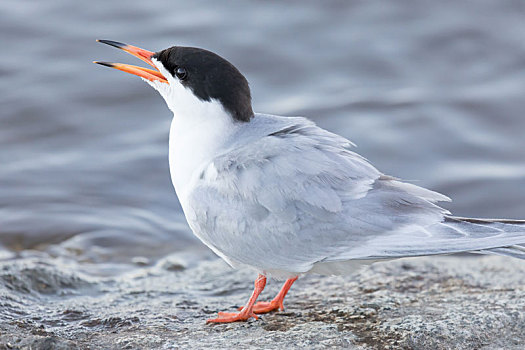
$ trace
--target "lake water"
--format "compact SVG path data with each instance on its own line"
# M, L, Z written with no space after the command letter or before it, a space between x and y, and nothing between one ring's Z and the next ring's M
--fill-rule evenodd
M386 173L438 191L454 198L446 207L459 216L525 218L525 3L518 1L448 1L432 2L398 1L393 2L343 1L324 2L210 1L33 1L3 0L0 4L0 236L0 258L5 266L20 263L38 273L37 264L51 265L58 274L72 269L98 281L153 265L170 254L195 251L192 259L207 258L209 253L190 233L170 181L167 159L167 141L171 115L160 96L138 78L90 63L96 60L141 64L138 60L121 51L96 43L95 39L112 39L155 51L177 44L211 49L231 61L243 72L251 84L254 110L271 114L307 116L323 127L347 137L358 145L357 151Z

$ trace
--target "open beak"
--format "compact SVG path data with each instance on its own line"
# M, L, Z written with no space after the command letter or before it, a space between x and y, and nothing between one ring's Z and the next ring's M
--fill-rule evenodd
M97 40L97 41L123 50L140 59L152 66L154 70L137 66L119 63L115 63L94 61L96 63L123 71L132 74L136 75L151 81L157 80L164 83L168 83L167 79L164 77L153 63L151 57L155 54L153 52L130 45L108 40Z

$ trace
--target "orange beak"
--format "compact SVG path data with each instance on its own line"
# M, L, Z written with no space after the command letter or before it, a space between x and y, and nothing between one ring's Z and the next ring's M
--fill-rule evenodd
M123 71L132 74L136 75L151 81L157 80L164 83L168 83L167 79L163 76L153 63L151 58L155 53L150 51L133 46L109 40L96 40L99 42L121 49L142 60L152 66L154 70L137 66L119 63L115 63L94 61L96 63Z

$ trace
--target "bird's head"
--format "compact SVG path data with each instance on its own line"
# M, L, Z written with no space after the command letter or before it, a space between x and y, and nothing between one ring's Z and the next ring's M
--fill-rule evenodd
M183 115L188 116L199 114L219 108L229 114L237 122L247 122L252 118L253 114L250 91L247 80L232 64L215 53L199 48L175 46L157 52L153 52L129 45L109 40L98 40L98 41L121 49L143 60L155 69L151 69L125 64L94 61L97 63L139 76L159 92L175 115Z

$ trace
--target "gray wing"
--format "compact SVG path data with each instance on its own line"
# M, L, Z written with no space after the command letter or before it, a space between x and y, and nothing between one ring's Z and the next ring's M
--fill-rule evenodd
M306 119L294 118L295 123L231 150L213 160L202 173L188 200L193 212L187 220L200 238L233 265L244 264L263 270L282 270L300 273L310 270L314 264L321 262L334 262L355 259L376 259L415 255L425 255L488 248L487 244L472 246L472 232L466 233L460 225L451 225L443 221L448 212L434 203L449 200L441 194L383 175L363 158L350 150L351 143L343 138L317 127Z

